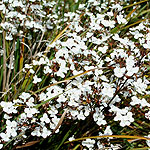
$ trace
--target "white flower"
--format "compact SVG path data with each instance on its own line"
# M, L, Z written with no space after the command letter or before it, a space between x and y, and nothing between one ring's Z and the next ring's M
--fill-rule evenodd
M110 85L107 83L103 83L104 87L101 92L103 96L113 97L113 96L115 92L115 88L112 88L111 85Z
M48 67L50 66L44 66L44 72L45 74L50 73L53 71Z
M36 127L34 131L32 132L31 133L32 136L36 136L40 137L41 135L40 131L40 127Z
M16 121L12 121L12 122L9 120L6 121L7 126L11 127L12 128L18 127L17 126L17 122Z
M123 110L123 109L119 111L121 112L118 111L114 119L114 121L120 121L120 126L124 127L125 126L129 126L131 123L132 121L133 123L134 119L132 116L132 112L126 112L128 111L124 109L125 111L124 113Z
M90 114L90 110L86 109L85 110L84 114L86 117Z
M15 0L14 0L12 4L13 7L18 7L18 6L23 8L24 6L21 1Z
M78 32L82 31L83 29L79 24L75 24L75 31Z
M116 75L119 79L120 78L124 75L125 71L125 67L121 68L117 67L114 69L115 77Z
M150 103L148 103L143 97L141 101L140 102L140 103L142 107L147 107L145 106L150 107Z
M150 146L150 140L146 140L146 144L147 144L149 148ZM150 138L150 134L146 137L149 138Z
M56 125L57 125L60 119L55 116L52 118L52 122Z
M33 78L33 83L36 84L37 84L37 83L42 81L42 79L37 77L37 76L36 74Z
M128 66L132 66L130 67L134 66L135 63L134 58L134 57L130 55L126 60L126 65Z
M142 92L145 92L147 87L147 83L146 85L143 81L142 83L142 79L140 78L138 78L136 82L133 82L133 84L135 87L136 91L142 94L144 93Z
M132 101L129 103L133 106L137 104L140 104L140 100L135 96L131 97Z
M126 24L127 23L126 19L122 17L124 16L122 15L117 15L117 20L119 24L123 24L121 23Z
M41 93L40 95L39 93L39 101L43 101L44 100L45 101L47 97L45 93Z
M0 5L0 10L5 10L6 8L4 4Z
M72 99L68 102L69 107L70 106L73 106L76 107L80 105Z
M109 81L105 75L101 75L103 76L100 76L100 79L106 82L110 82Z
M17 113L17 109L16 111L17 106L16 108L12 102L4 102L3 100L0 104L3 108L3 111L7 113L7 114L16 113Z
M34 74L36 72L32 69L29 70L31 74Z
M130 31L131 34L134 35L135 40L136 39L140 39L138 38L143 37L143 34L141 33L137 30L133 32Z
M60 95L57 100L57 102L61 103L62 102L66 102L67 100L67 99L64 95Z
M51 131L49 130L45 127L44 126L43 131L41 134L42 137L45 138L51 134Z
M104 72L102 70L96 69L94 75L98 77L98 76L102 74Z
M126 75L128 76L132 76L133 74L138 72L139 71L139 67L136 67L128 66L126 67L127 71Z
M60 65L60 67L58 71L56 72L57 76L59 76L63 78L65 77L65 73L64 75L65 72L66 74L69 69L70 68L66 67L66 61L62 60L63 59L58 59L57 61Z
M26 63L24 68L30 69L31 67L32 69L32 66L28 64L27 65Z
M18 13L17 17L21 20L24 20L26 17L26 15L21 15L23 14Z
M56 85L57 86L53 86L49 88L47 88L47 91L49 92L46 93L47 97L47 99L49 99L63 92L63 89ZM54 82L55 82L55 81L54 80Z
M7 40L11 40L9 41L13 40L12 34L10 33L11 34L6 33L6 37L4 38Z
M27 106L32 107L36 105L34 103L33 105L34 99L32 96L28 101L27 103L26 101Z
M79 4L79 9L85 9L85 4Z
M112 135L113 133L111 129L110 130L110 126L107 126L104 132L104 135Z
M38 65L38 61L34 60L33 61L33 65Z
M97 122L96 120L97 125L101 126L102 125L106 125L108 123L104 120L104 116L103 115L101 119L101 116L99 116Z
M4 119L8 120L8 119L12 118L12 117L6 114L4 114Z
M20 98L24 100L25 102L27 98L28 99L31 95L28 93L23 92L19 97Z
M33 28L34 23L35 22L31 21L26 20L25 25L26 27L30 29L31 28Z
M46 62L44 58L42 57L41 57L38 63L38 65L45 64L46 64Z
M107 11L107 15L111 17L112 16L114 15L112 11L108 12Z
M94 33L88 32L86 34L87 39L88 38L90 38L93 34Z
M9 134L13 137L17 136L17 133L15 128L11 128L10 126L8 127L8 125L6 130L8 135Z
M10 140L10 137L11 135L7 133L0 133L0 136L4 142L5 140L6 142Z
M44 116L39 119L43 122L50 123L50 119L49 119L47 114L45 113L42 115Z
M104 117L105 117L99 108L95 108L96 112L93 114L93 118L97 125L98 123L99 127L101 125L105 125L106 124L106 120L105 122Z
M82 111L78 114L77 118L80 120L85 120L86 117L85 116Z
M132 116L132 112L128 112L126 118L131 122L135 121L134 120L134 118Z
M99 150L104 149L106 147L99 141L98 140L97 145Z
M146 114L145 112L145 117L150 120L150 112L149 110Z
M71 110L70 112L73 117L75 117L80 113L76 110Z
M4 148L3 147L3 144L0 144L0 149Z
M106 27L114 28L115 26L115 21L107 20L102 20L101 23Z
M52 118L53 117L58 113L58 110L53 106L51 106L50 110L48 112Z
M27 115L24 113L23 112L20 116L21 121L22 120L26 120L27 119Z
M108 46L103 46L105 47L99 47L98 50L102 52L104 54L107 52L108 48Z
M117 112L116 117L115 115L114 121L116 121L121 120L122 116L121 114Z
M75 140L74 135L67 140L71 141Z
M120 11L124 8L118 4L112 4L111 8L114 9L118 9L118 11Z
M55 129L57 125L60 120L60 119L55 116L53 116L52 121L51 125L50 123L50 128L53 129ZM54 132L57 133L59 130L58 129Z
M24 112L27 114L27 117L32 118L34 114L39 113L39 111L35 108L25 108Z
M150 40L150 33L147 33L146 38L146 40Z
M95 140L89 139L84 140L86 141L82 141L82 145L87 147L92 150L93 146L94 148Z
M146 45L144 42L143 46L145 49L149 49L150 47L150 41L149 39L146 43Z
M63 70L59 69L60 70L56 72L57 76L60 76L61 78L65 78L65 75L62 71L64 70L62 69Z

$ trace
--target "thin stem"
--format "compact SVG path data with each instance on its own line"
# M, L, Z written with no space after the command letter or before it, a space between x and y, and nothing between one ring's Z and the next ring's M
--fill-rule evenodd
M5 43L6 45L5 40L6 33L3 28L3 89L2 87L3 91L5 91L6 81L6 48Z
M15 49L15 38L13 41L13 47L10 57L10 64L9 62L10 65L7 76L6 88L6 92L9 88L9 83L11 71L11 66L13 62L13 56Z

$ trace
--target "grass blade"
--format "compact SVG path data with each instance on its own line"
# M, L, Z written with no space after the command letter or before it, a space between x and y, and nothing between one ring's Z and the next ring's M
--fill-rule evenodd
M101 136L97 136L85 137L76 139L72 141L69 141L65 142L65 144L77 141L80 141L88 139L94 139L105 138L112 137L117 138L121 138L134 139L148 140L150 140L150 138L138 136L134 136L124 135L103 135Z
M137 5L148 1L150 0L144 0L133 4L131 4L127 6L123 7L123 9L124 9Z

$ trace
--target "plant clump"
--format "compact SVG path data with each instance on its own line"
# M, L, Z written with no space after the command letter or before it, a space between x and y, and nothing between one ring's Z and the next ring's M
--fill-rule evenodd
M142 147L150 146L149 140L143 141L139 140L135 141L125 140L119 141L113 139L113 135L126 135L133 136L150 137L149 127L150 113L150 71L150 50L150 23L148 19L149 11L143 10L149 7L149 1L142 2L129 6L128 1L120 2L113 0L106 0L102 2L94 0L90 0L82 2L78 1L73 1L71 6L69 2L63 1L56 2L43 0L42 2L37 0L22 1L14 0L3 0L0 3L0 37L3 39L0 45L1 50L0 60L1 67L0 70L2 77L0 79L2 94L0 103L1 109L1 117L0 148L25 147L32 140L29 146L40 142L47 142L50 149L72 149L77 147L88 149L114 149ZM88 137L81 141L74 141L75 139ZM108 136L108 138L100 138L100 136ZM93 136L99 136L99 138L89 138ZM69 139L70 143L64 143Z

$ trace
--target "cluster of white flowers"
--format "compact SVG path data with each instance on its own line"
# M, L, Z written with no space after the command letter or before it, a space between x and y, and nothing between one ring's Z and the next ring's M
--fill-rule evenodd
M95 140L89 139L87 139L81 143L83 144L81 145L85 146L90 150L92 150L94 148Z
M111 112L117 113L116 114L116 115L114 119L116 121L120 121L120 126L124 127L124 126L128 125L127 126L131 124L134 120L135 119L131 116L133 115L132 112L129 111L129 107L125 107L124 109L120 109L115 106L112 105L110 111Z
M104 116L101 110L102 109L96 108L95 107L96 111L93 116L94 121L100 126L100 125L104 125L108 123L104 120Z
M92 150L92 149L96 148L96 142L97 144L97 148L100 149L106 149L113 150L111 149L116 150L120 148L122 146L118 144L116 145L111 144L109 140L108 140L108 144L106 144L110 146L106 147L103 143L101 143L99 139L95 140L96 139L88 139L90 138L87 139L83 141L82 140L82 144L85 148L86 149L87 148ZM99 136L110 135L114 134L113 133L110 127L111 126L107 126L104 131L104 133L99 132ZM74 136L72 137L70 137L69 140L70 141L74 140ZM108 139L109 139L113 138L111 137L109 138Z
M107 13L100 13L107 8L105 2L99 6L99 1L90 0L86 5L82 4L79 5L79 9L76 13L70 12L64 14L64 19L66 23L70 22L69 28L62 38L49 45L50 51L46 52L48 55L51 51L55 54L52 60L43 52L39 52L33 60L31 64L25 64L23 70L24 74L28 73L32 76L35 89L39 89L38 86L41 82L47 78L46 83L48 87L39 92L34 95L28 92L24 92L16 99L12 102L6 102L2 101L0 105L7 117L5 115L6 130L0 134L1 140L3 143L7 142L12 138L17 136L21 132L25 132L28 128L31 132L31 135L45 138L52 135L59 122L62 110L68 109L66 119L79 120L85 120L89 115L93 115L94 122L99 126L107 125L110 120L106 120L107 115L110 115L113 121L120 122L120 126L123 127L131 125L134 121L132 109L138 105L145 111L145 118L150 120L150 110L148 113L146 110L150 108L150 105L146 98L140 98L149 92L147 87L149 83L143 73L147 71L146 62L150 61L150 53L145 50L150 47L150 24L145 21L130 30L123 38L117 33L114 34L110 31L118 25L123 25L127 24L127 19L122 10L122 6L118 4L114 4L112 0L111 6ZM0 10L9 21L2 22L0 25L7 33L6 40L12 40L14 35L20 34L22 37L24 28L27 30L33 29L33 31L38 33L37 31L43 32L53 29L58 16L55 14L46 14L49 12L53 12L55 1L49 2L43 1L43 6L36 4L31 0L29 5L26 1L8 0L3 0L0 4ZM81 144L89 149L93 149L96 141L91 139L87 139ZM112 134L109 125L103 134ZM58 85L57 83L74 75L74 77L65 81ZM79 21L83 18L85 22L83 26ZM100 148L105 147L99 143L96 145ZM19 14L15 8L21 9ZM114 19L114 11L118 15ZM129 104L123 106L128 99ZM59 133L59 127L55 132L55 133ZM136 41L140 43L140 46L137 46ZM44 11L45 6L49 11ZM92 12L91 7L97 12ZM143 29L144 29L145 34L141 34ZM39 73L38 67L42 68ZM45 16L46 20L42 22L42 21ZM34 20L34 14L37 15ZM105 112L106 108L110 110ZM17 112L20 115L16 117ZM61 22L59 19L57 23ZM42 102L44 104L39 106ZM15 117L18 119L14 121ZM145 54L143 55L143 50ZM22 108L20 112L20 107Z
M20 34L20 36L23 36L23 30L26 29L34 29L34 32L40 31L44 32L48 29L53 29L55 13L51 14L48 13L51 12L55 12L53 6L57 3L53 1L52 2L48 2L44 1L43 2L42 6L37 0L36 2L38 3L33 3L36 1L30 1L30 3L24 0L23 1L13 0L7 0L9 1L4 1L0 2L0 11L2 11L4 15L4 16L7 21L3 22L0 24L3 29L7 31L6 38L6 40L13 40L13 36L16 35ZM49 9L49 12L43 10L46 8ZM35 16L34 16L35 14L37 18L35 19L34 20ZM43 23L42 19L45 20ZM16 10L18 9L19 11ZM50 20L51 18L51 22Z

